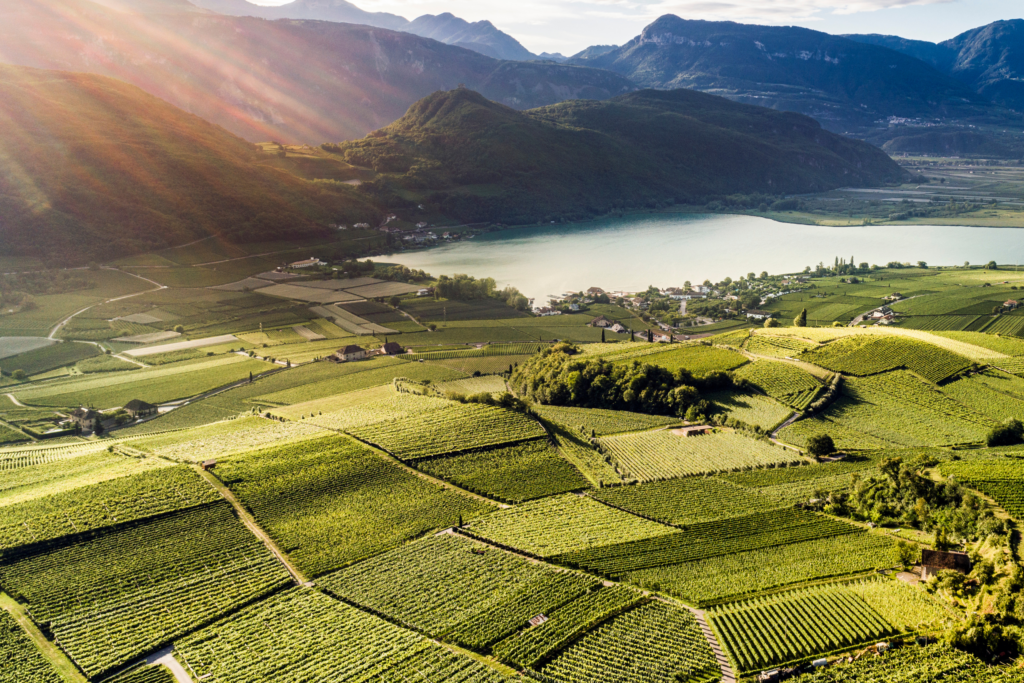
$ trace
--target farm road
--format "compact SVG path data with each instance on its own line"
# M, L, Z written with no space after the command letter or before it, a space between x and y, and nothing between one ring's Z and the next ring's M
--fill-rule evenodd
M51 331L48 337L50 339L55 339L58 332L73 318L97 306L113 302L131 298L155 291L167 289L167 287L147 278L131 273L124 271L118 271L154 285L154 289L139 292L119 297L111 298L84 308L59 321ZM118 270L111 268L103 268L110 270Z
M169 669L173 674L178 683L194 683L193 679L173 655L173 647L171 646L155 653L146 658L146 663L150 665L162 665Z

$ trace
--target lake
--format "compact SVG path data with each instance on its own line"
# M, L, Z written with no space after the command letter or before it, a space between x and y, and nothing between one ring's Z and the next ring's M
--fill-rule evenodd
M478 277L493 277L501 286L512 284L527 296L545 302L548 296L595 286L608 290L640 291L651 285L662 287L744 276L749 272L790 273L823 262L831 264L836 257L882 265L890 261L911 262L924 261L934 265L958 265L995 260L1002 264L1024 262L1024 232L1009 228L979 228L952 226L913 226L826 227L785 224L754 216L674 214L612 218L581 224L543 226L503 230L422 251L395 254L378 259L424 270L433 275L464 273Z

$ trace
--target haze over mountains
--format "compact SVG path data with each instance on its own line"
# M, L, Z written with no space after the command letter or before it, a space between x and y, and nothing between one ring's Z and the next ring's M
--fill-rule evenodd
M636 89L630 80L610 72L555 64L496 60L474 52L407 33L350 24L319 21L270 21L248 17L229 17L201 10L183 0L148 0L144 3L120 1L113 8L85 0L6 0L0 4L0 61L34 67L88 72L120 78L251 141L319 143L323 141L358 138L401 117L412 103L431 93L464 84L492 99L517 108L531 108L574 98L606 98Z

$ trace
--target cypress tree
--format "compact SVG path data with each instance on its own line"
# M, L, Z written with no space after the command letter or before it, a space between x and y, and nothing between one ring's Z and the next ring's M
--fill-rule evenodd
M799 315L794 319L794 326L799 327L806 327L807 321L807 310L803 309Z
M602 329L602 333L601 344L606 343L605 329L603 327Z

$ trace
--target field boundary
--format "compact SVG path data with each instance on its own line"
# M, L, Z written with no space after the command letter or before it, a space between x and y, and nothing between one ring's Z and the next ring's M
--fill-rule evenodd
M5 593L0 592L0 608L10 613L43 656L57 671L64 680L70 683L89 683L85 677L59 647L46 638L28 615L26 609L12 597Z

